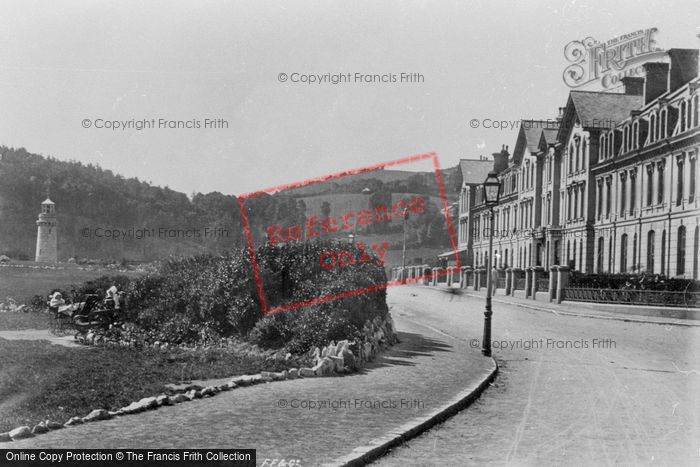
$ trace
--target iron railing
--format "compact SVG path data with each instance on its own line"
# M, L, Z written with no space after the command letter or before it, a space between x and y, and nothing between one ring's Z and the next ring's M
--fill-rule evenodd
M629 289L609 289L587 288L564 288L564 299L570 301L581 301L605 303L620 304L657 306L672 307L685 307L700 308L700 292L664 291Z

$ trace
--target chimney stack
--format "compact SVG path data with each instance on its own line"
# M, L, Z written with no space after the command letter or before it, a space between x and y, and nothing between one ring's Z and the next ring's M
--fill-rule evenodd
M628 95L635 95L640 96L644 95L644 78L640 77L636 77L626 76L621 79L624 86L624 93Z
M508 168L508 161L509 157L508 148L506 145L502 145L502 150L499 152L493 153L494 163L494 170L497 174L501 172Z
M669 87L669 91L673 92L693 79L698 77L698 49L671 49L667 52L670 58Z
M667 92L668 88L669 68L669 64L658 62L650 62L642 64L646 74L644 86L644 103L645 105Z
M560 123L563 119L564 115L565 107L559 107L559 113L556 119L556 121Z

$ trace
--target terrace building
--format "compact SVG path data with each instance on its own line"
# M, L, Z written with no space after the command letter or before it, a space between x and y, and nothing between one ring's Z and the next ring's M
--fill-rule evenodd
M481 186L476 191L477 200L473 215L479 219L477 224L484 227L474 233L474 261L468 265L476 267L487 265L489 253L494 255L497 268L541 266L547 261L545 253L546 245L542 221L551 218L543 212L543 206L551 206L551 200L547 198L543 185L546 181L545 167L552 147L553 138L559 123L553 120L544 121L522 120L518 136L512 157L508 154L506 145L499 153L494 154L493 170L497 172L501 183L501 195L499 203L494 209L494 252L488 252L489 236L489 209L485 206Z
M700 145L698 50L672 49L668 51L670 63L645 63L646 82L634 82L641 103L613 127L598 136L598 154L591 170L596 188L598 202L595 209L594 246L595 272L640 272L657 273L677 277L698 278L698 254L700 209L697 191L697 162Z
M493 167L492 161L484 156L479 159L461 159L458 168L458 175L461 179L459 184L460 188L460 193L457 205L458 210L457 219L458 245L458 253L460 257L460 263L464 265L473 264L473 245L474 237L471 232L478 231L480 227L476 224L478 220L471 215L475 202L475 190L482 184L489 172ZM453 250L440 254L440 258L453 265L455 261Z
M672 49L667 52L668 63L645 63L646 78L627 77L622 79L623 93L572 91L557 120L522 120L512 157L505 146L486 164L482 161L460 161L463 175L468 174L460 190L459 213L459 247L465 266L484 267L492 254L498 268L525 268L564 265L585 273L646 272L676 277L698 278L700 200L697 192L698 156L700 149L700 79L698 75L698 49ZM501 198L495 209L494 232L489 232L489 211L484 202L481 184L490 170L496 171L501 181ZM493 251L488 251L489 235L493 235Z

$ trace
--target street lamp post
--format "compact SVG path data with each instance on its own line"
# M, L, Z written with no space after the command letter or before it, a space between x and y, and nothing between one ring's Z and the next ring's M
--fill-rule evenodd
M494 286L491 272L493 260L493 241L494 219L494 207L498 204L500 193L500 182L498 178L497 173L492 171L488 175L483 184L485 202L489 209L490 224L489 231L489 246L487 270L487 292L484 316L484 326L482 344L482 354L486 356L491 356L491 333L492 305L492 291Z

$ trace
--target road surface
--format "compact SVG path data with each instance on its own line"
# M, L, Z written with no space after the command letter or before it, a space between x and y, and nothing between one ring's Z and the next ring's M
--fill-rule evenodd
M494 355L500 366L499 376L474 404L447 421L389 453L377 462L378 466L411 465L607 465L700 465L700 328L627 322L558 315L496 303L493 318ZM483 321L483 299L449 294L435 289L415 286L392 289L389 296L396 313L402 313L404 318L432 326L435 330L468 342L470 346L479 346Z

